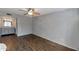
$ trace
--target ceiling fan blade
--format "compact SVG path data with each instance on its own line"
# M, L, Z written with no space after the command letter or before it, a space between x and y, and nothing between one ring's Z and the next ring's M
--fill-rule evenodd
M33 8L32 7L33 15L34 16L39 16L41 14L39 12L35 12L37 11Z
M29 14L28 13L28 12L24 14L25 15Z
M33 16L39 16L41 14L37 12L33 12Z

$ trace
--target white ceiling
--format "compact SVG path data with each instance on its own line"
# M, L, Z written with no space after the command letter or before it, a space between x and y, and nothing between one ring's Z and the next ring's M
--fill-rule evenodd
M39 15L43 15L55 12L65 10L68 8L36 8L36 12L37 11L41 14ZM25 9L23 8L0 8L0 12L11 13L12 14L13 13L21 15L24 15L25 11L20 11Z

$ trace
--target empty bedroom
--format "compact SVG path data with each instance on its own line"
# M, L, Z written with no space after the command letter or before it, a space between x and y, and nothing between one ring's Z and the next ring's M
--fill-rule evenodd
M77 8L0 8L0 51L78 51L79 49L79 9Z

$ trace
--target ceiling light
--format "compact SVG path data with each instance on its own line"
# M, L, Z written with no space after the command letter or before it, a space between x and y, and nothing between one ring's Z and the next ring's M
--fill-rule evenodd
M29 15L33 15L33 11L31 9L28 13Z
M28 12L29 15L33 15L33 13L32 12Z

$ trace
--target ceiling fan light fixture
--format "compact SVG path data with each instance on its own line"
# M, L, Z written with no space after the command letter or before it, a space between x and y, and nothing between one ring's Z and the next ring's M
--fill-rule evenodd
M34 16L39 16L40 14L37 9L33 8L28 8L25 10L25 14L23 15Z
M28 15L33 15L33 11L31 9L28 13Z
M28 12L28 15L33 15L33 13L32 12Z

